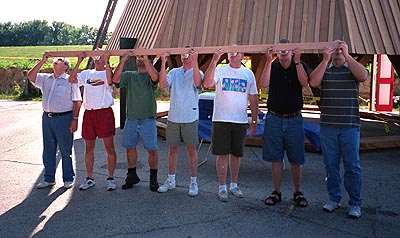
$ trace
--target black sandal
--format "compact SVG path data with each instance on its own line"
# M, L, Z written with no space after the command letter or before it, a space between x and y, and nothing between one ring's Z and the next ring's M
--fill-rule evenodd
M266 198L264 202L266 203L264 204L271 206L276 204L277 203L282 201L281 197L281 193L276 191L273 191L270 196Z
M308 206L308 202L306 198L304 196L302 192L298 191L299 192L295 192L293 196L293 199L297 206L302 207L306 207Z

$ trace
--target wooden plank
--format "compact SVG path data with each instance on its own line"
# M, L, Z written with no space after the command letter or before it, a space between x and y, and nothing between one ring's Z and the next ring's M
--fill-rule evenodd
M307 43L298 43L276 44L249 45L224 46L195 47L199 54L212 54L220 48L226 52L233 52L256 53L264 53L269 47L273 46L276 51L285 50L292 50L296 48L300 48L302 50L322 50L326 47L338 48L338 42L309 42ZM77 57L83 53L86 57L93 56L100 56L106 53L110 54L112 56L122 56L127 53L131 55L160 55L165 52L168 52L172 55L178 55L188 53L189 49L187 48L160 48L144 49L139 49L110 50L95 50L73 51L52 51L45 53L50 57Z
M396 136L387 136L373 137L369 137L361 138L360 141L360 150L375 149L400 148L400 136L398 135Z
M167 126L166 124L159 121L156 121L157 133L157 135L165 139L166 137L166 130Z

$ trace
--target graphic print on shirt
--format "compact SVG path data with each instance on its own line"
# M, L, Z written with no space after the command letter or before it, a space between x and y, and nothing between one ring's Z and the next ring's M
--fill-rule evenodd
M228 91L245 93L247 88L247 80L236 78L223 78L222 83L222 91Z
M102 79L98 78L91 78L89 79L88 79L86 83L91 85L94 86L99 86L104 84L104 80L103 82Z

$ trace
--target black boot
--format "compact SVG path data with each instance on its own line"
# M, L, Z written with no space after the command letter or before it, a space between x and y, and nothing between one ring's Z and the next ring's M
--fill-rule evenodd
M128 189L132 188L134 184L136 184L140 182L140 180L136 173L136 167L134 168L128 168L128 171L127 176L125 180L125 184L123 186L122 184L122 189Z
M150 169L150 190L156 192L158 190L159 186L157 179L157 169Z

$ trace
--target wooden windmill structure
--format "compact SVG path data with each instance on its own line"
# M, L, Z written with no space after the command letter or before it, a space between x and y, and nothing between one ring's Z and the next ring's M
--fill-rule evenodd
M400 72L400 11L400 0L249 0L224 0L218 1L208 0L129 0L106 49L119 49L120 39L125 38L136 39L134 48L181 48L186 46L199 47L213 46L274 44L284 37L294 43L327 42L342 39L348 43L350 52L362 63L370 62L374 54L387 54L398 72ZM249 55L252 59L252 68L257 78L263 65L263 56L253 53ZM318 51L304 53L304 61L313 68L318 62ZM200 67L204 70L208 65L210 55L202 55ZM180 65L179 56L168 62L169 66L175 67Z

